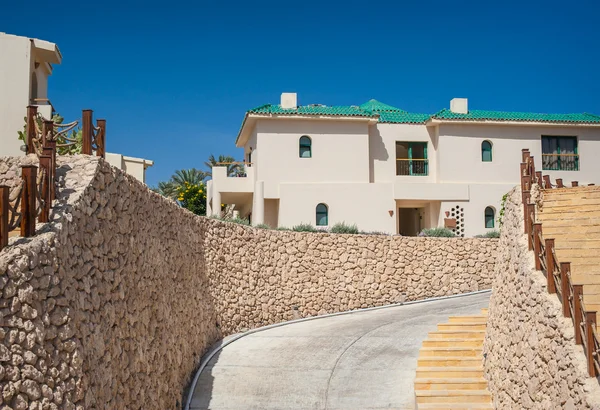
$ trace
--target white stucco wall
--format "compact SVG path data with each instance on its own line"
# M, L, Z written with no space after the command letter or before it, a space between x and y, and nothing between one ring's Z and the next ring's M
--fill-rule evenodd
M349 224L356 224L360 230L369 231L382 231L390 233L396 233L396 221L395 202L392 198L392 184L348 183L282 183L280 187L281 198L279 202L279 226L290 228L300 223L309 223L316 227L316 206L320 203L324 203L328 206L329 212L328 216L329 228L338 222L345 222ZM393 216L389 215L389 210L394 211Z
M31 45L29 38L7 35L0 32L0 156L18 156L24 153L19 149L24 143L18 140L18 132L23 130L24 122L23 118L27 115L27 107L29 103L31 70L33 63ZM44 80L39 78L38 83Z
M145 184L146 178L146 169L154 165L154 161L139 158L124 156L120 154L112 153L106 153L106 161L112 165L122 170Z
M519 184L519 165L521 161L521 150L528 147L536 160L537 170L542 170L541 135L572 136L578 137L578 149L580 156L580 171L542 171L553 179L562 178L566 181L578 180L583 183L597 182L600 175L600 163L597 159L600 155L600 127L575 127L535 126L469 125L442 124L440 128L439 147L439 182L500 183ZM481 162L481 144L485 139L493 143L493 162Z
M280 198L279 183L304 182L340 182L369 183L369 147L367 122L318 120L259 120L256 125L257 137L255 150L259 151L258 155L253 154L253 161L256 167L256 180L265 180L265 198ZM312 139L312 158L299 158L299 140L304 134Z

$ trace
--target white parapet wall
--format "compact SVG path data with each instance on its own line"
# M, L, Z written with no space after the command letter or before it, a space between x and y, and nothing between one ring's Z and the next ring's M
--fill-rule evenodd
M146 169L154 165L154 162L150 160L140 158L124 156L122 154L110 153L106 153L106 161L112 165L122 170L131 175L140 181L146 184Z

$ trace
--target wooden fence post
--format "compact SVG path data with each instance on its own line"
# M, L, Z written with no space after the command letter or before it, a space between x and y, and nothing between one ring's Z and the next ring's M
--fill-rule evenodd
M10 188L7 186L0 186L0 250L1 250L8 245L8 237L9 233L8 228L8 220L9 198L9 194Z
M529 203L531 204L527 204L526 208L527 212L527 224L528 242L529 250L533 250L534 243L533 242L532 236L533 232L533 225L535 222L535 204Z
M97 125L99 129L97 136L96 144L97 146L96 155L100 157L105 158L106 149L105 145L106 137L106 119L97 119Z
M537 183L539 187L539 188L543 188L542 173L541 171L536 171L536 177Z
M556 293L556 288L554 278L554 272L555 270L553 252L555 239L545 239L546 260L547 274L547 281L548 293L552 294Z
M54 125L53 121L49 120L45 120L43 121L42 130L42 148L46 147L51 142L54 140L53 135L54 129Z
M52 149L44 148L44 155L41 155L39 159L40 168L44 171L41 187L41 191L40 196L43 202L43 206L40 213L38 220L41 224L49 221L50 210L52 202L51 195L51 180L53 183L52 164L52 156L47 152Z
M530 156L530 154L529 149L525 148L526 149L522 149L522 162L527 163L527 158L531 157Z
M583 285L573 285L573 313L574 325L576 344L582 344L581 325L582 318L581 307L581 302L580 298L583 294Z
M562 304L563 316L569 318L570 316L570 305L569 307L570 292L569 279L568 274L570 270L570 262L560 262L561 287L561 291L562 301L561 299Z
M562 178L557 178L556 180L557 186L558 188L562 188L564 187Z
M528 233L529 231L529 216L527 210L530 199L530 191L525 191L523 192L522 193L523 202L524 222L524 233Z
M597 374L596 369L594 364L595 344L594 340L593 329L596 325L596 311L585 312L586 317L585 321L586 329L586 346L587 350L586 354L588 370L590 377L595 377Z
M549 175L545 175L543 176L544 184L544 188L547 189L551 189L552 187L551 180Z
M84 109L82 112L82 154L88 155L92 155L92 134L93 130L92 117L92 110L88 109Z
M37 185L36 183L37 175L37 167L33 165L26 165L21 166L22 170L23 187L21 201L21 237L30 237L35 235L36 213Z
M534 244L535 264L536 270L542 270L541 257L542 259L541 250L541 239L540 239L542 232L542 223L538 222L534 222L533 226Z
M525 191L526 190L525 183L525 177L524 179L526 172L526 165L525 163L521 163L520 166L520 173L521 187L521 191Z
M572 181L572 187L577 187L578 185L578 181Z
M26 134L27 142L26 140L27 150L27 154L35 153L35 150L33 140L36 136L36 126L35 122L37 117L37 106L27 106L27 119Z

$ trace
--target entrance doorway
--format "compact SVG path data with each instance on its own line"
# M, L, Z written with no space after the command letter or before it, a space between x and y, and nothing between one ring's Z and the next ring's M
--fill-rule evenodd
M398 208L398 225L399 223L398 232L403 236L417 236L422 228L422 220L423 208Z

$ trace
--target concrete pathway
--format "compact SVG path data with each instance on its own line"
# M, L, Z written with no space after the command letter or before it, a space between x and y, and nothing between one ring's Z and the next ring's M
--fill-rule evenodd
M248 335L228 345L212 358L201 374L194 391L190 409L345 409L415 409L414 382L419 350L429 331L435 331L438 323L447 321L450 315L478 314L481 308L488 306L489 293L468 296L349 314L290 324Z

